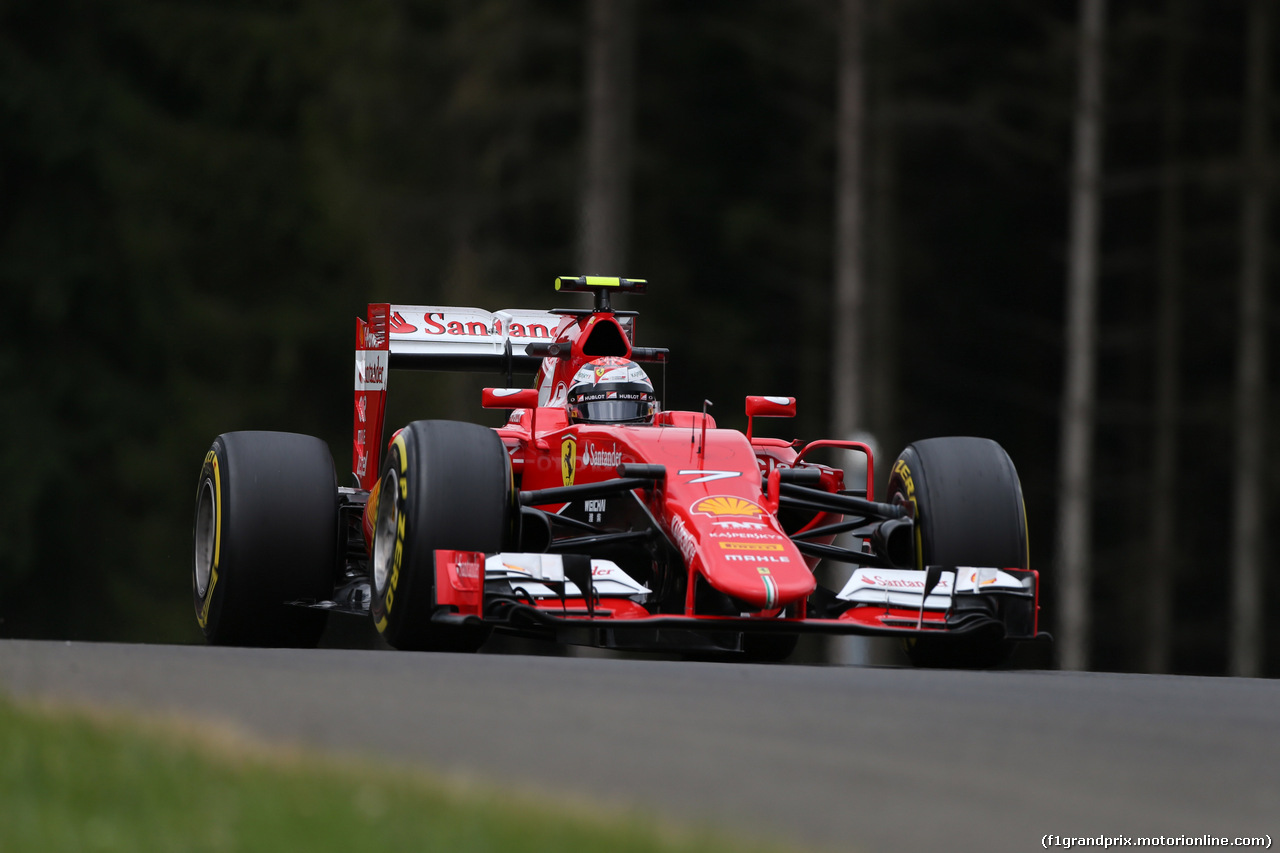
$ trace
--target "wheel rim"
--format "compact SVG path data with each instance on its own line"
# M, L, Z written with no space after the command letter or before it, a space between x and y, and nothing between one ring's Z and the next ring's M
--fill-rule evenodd
M395 547L398 523L398 513L397 498L399 486L397 472L392 468L387 471L379 488L379 502L375 529L373 553L373 575L375 596L381 597L386 587L391 570Z
M206 479L201 487L197 505L194 541L194 579L197 596L202 600L206 595L213 567L217 530L216 503L212 480Z

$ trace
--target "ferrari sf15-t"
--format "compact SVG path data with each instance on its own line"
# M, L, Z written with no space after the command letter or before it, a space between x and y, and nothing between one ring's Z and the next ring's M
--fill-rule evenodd
M594 308L542 311L372 304L356 324L352 485L339 486L329 449L319 438L288 433L232 432L218 436L206 455L198 482L194 531L193 595L198 624L211 644L315 646L331 612L367 617L393 648L474 652L495 632L603 648L757 660L785 659L803 633L902 637L912 661L923 665L990 666L1002 661L1014 643L1039 637L1038 574L1029 567L1026 520L1018 476L1005 450L988 438L948 437L914 441L893 462L884 499L876 500L872 448L848 440L789 441L755 435L756 418L795 416L795 398L756 395L746 398L747 431L720 428L706 411L663 411L645 367L666 361L668 350L635 345L635 312L614 310L612 296L645 291L645 281L565 276L556 289L594 294ZM481 406L510 412L497 429L466 422L421 419L387 433L384 423L389 374L399 368L489 371L506 378L504 386L483 389ZM848 566L837 584L818 583L820 560ZM515 387L512 377L531 373L534 387ZM857 465L831 465L831 456L856 459Z

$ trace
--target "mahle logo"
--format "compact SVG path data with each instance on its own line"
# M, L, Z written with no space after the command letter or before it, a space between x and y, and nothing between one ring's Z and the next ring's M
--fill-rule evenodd
M562 477L564 486L570 486L574 484L577 460L577 443L575 438L567 435L562 442L561 457Z

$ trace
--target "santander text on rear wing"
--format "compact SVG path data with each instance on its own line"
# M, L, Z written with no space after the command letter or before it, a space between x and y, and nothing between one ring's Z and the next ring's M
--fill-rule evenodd
M515 309L489 312L478 308L383 305L370 305L369 331L378 334L379 309L387 308L386 324L391 366L425 369L533 373L537 369L542 359L527 355L525 349L529 343L553 341L559 323L563 318L549 312Z
M356 318L353 448L353 472L361 489L371 489L378 476L388 377L391 368L531 374L538 370L542 358L526 354L528 344L554 341L560 323L570 318L548 311L513 309L492 312L470 307L415 306L373 303L368 306L368 318Z

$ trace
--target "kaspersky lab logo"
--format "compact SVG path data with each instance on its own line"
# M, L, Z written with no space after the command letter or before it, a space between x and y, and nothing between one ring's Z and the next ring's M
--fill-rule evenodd
M563 484L567 486L573 485L576 473L577 457L577 443L575 437L567 436L562 439L561 456L561 464Z

